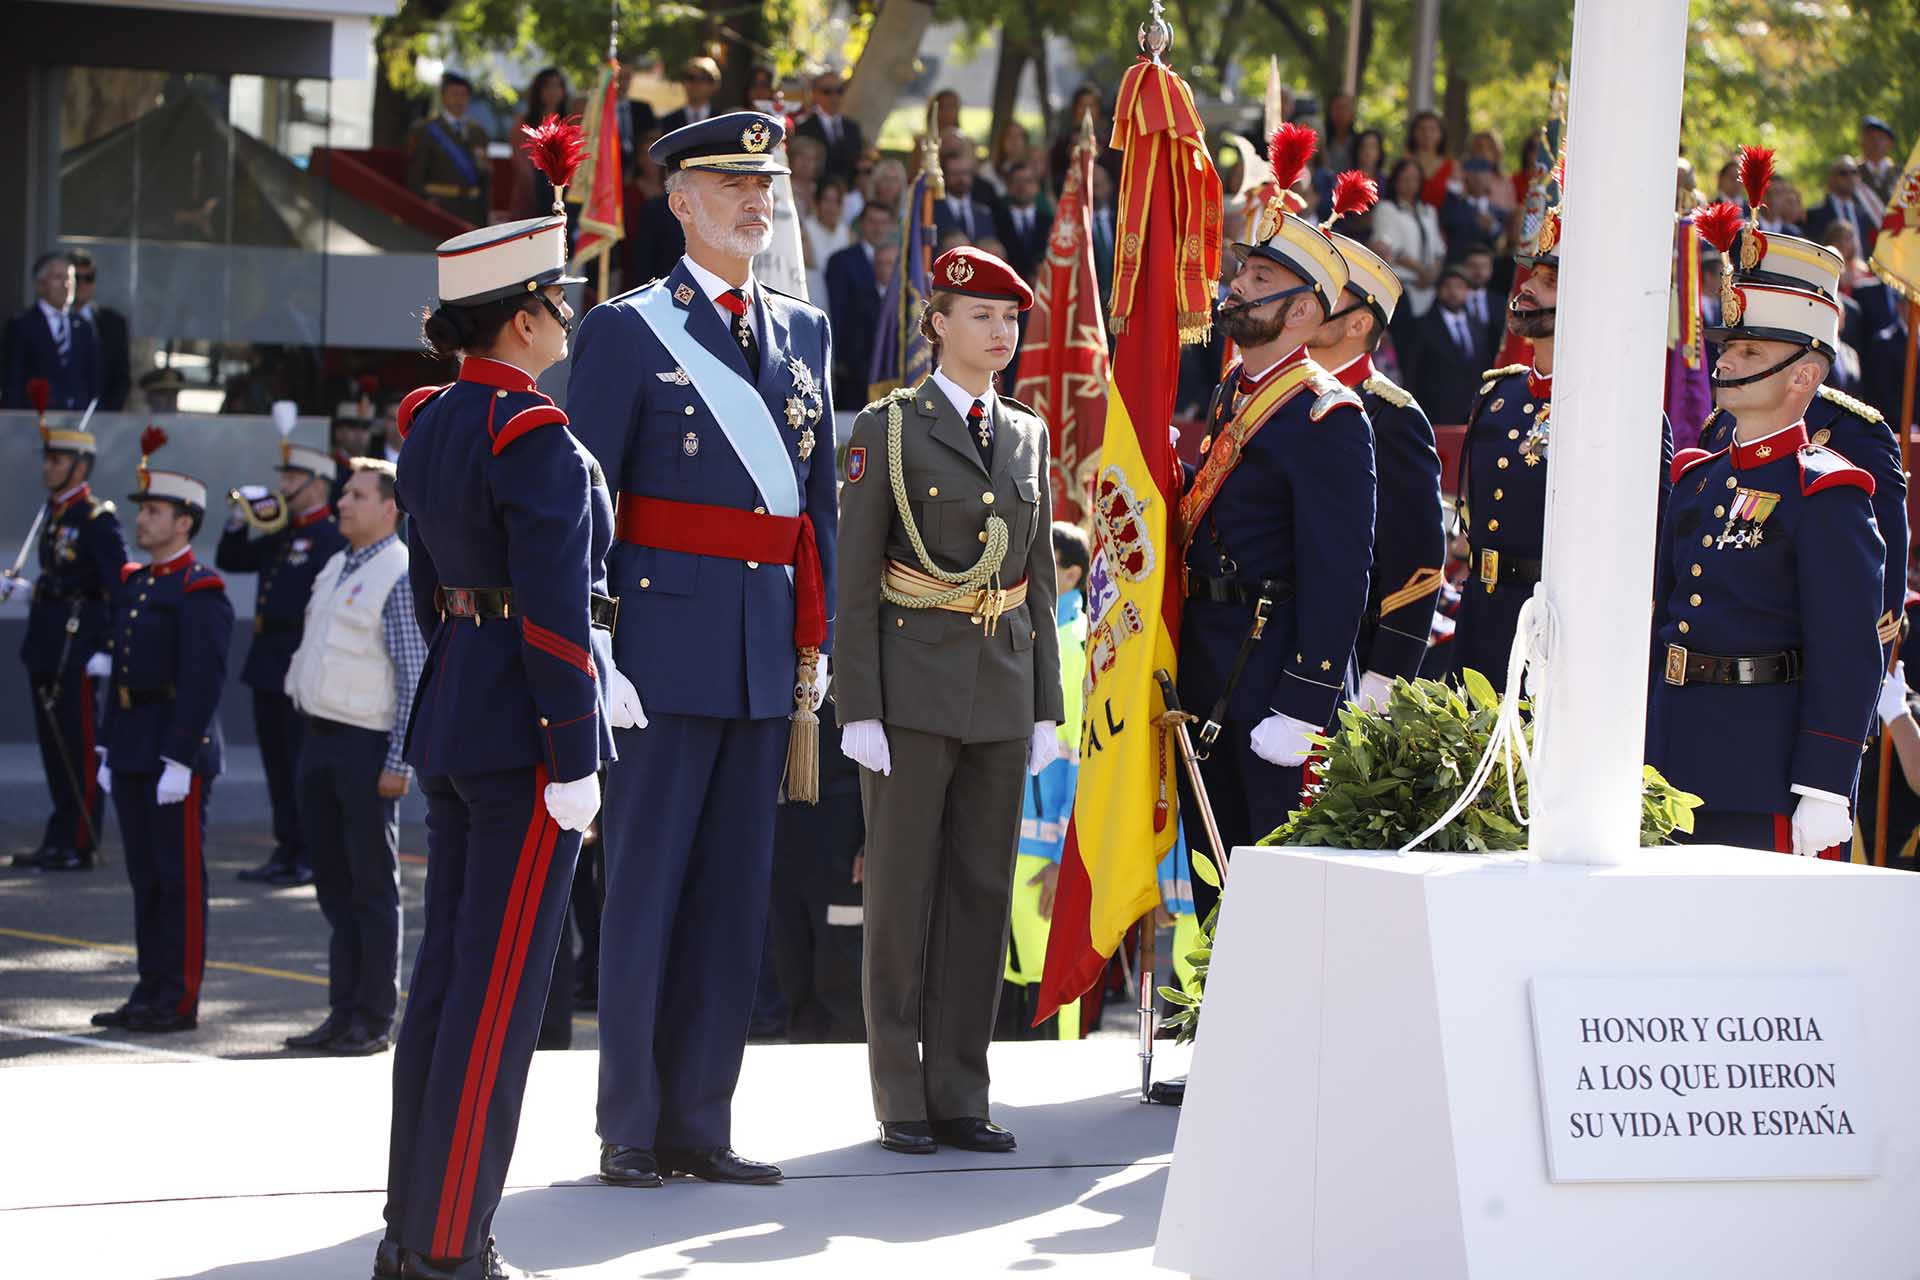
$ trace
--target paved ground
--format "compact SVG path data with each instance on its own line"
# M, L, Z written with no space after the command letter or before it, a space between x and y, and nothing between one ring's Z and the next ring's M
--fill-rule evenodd
M0 868L0 1066L83 1061L177 1061L184 1055L237 1058L293 1056L281 1044L282 1037L309 1029L325 1015L327 929L310 888L278 889L238 881L237 871L263 862L273 845L264 821L223 828L216 803L207 857L210 872L209 959L197 1031L156 1037L90 1027L90 1014L122 1003L134 984L130 891L112 824L108 824L107 864L85 873L48 873ZM404 955L411 961L422 916L423 829L402 825ZM39 826L0 821L0 855L30 848L38 839ZM597 1026L590 1013L574 1017L574 1048L597 1048Z

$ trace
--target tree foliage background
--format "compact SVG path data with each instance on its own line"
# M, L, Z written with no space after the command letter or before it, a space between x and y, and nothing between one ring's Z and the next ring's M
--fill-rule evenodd
M1051 110L1061 108L1075 85L1047 84L1042 50L1063 41L1109 94L1135 51L1134 31L1147 12L1144 0L854 0L851 13L827 0L546 0L405 0L398 14L382 22L378 39L391 95L421 95L412 73L416 54L430 50L471 65L489 51L541 56L565 69L576 85L589 85L605 56L609 12L618 10L623 53L658 56L668 66L699 50L721 55L732 88L755 62L774 66L783 75L858 63L881 3L914 7L918 19L964 23L971 44L997 48L1000 69L992 87L994 126L1011 117L1022 74L1041 67L1040 94ZM1779 149L1781 170L1799 180L1815 202L1831 157L1855 149L1860 116L1877 114L1894 125L1903 159L1920 125L1920 0L1692 0L1682 145L1706 184L1737 145L1756 140ZM1541 122L1555 75L1568 61L1574 0L1443 0L1434 92L1456 150L1473 130L1490 129L1504 141L1512 165L1521 139ZM1343 83L1350 0L1164 0L1177 35L1172 60L1205 100L1229 99L1257 113L1270 54L1295 95L1323 99ZM1390 155L1401 149L1408 104L1416 0L1362 0L1360 7L1360 122L1383 131ZM977 103L983 86L959 85Z

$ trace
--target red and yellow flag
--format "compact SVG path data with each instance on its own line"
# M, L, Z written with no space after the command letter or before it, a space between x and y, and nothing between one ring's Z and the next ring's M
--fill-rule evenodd
M1910 301L1920 303L1920 143L1917 143L1890 200L1871 257L1871 268L1892 288Z
M1171 440L1180 342L1206 340L1221 246L1221 187L1188 86L1165 67L1142 59L1125 74L1119 94L1112 145L1123 152L1112 313L1116 341L1100 459L1092 484L1095 554L1087 585L1090 634L1078 788L1061 871L1036 1022L1091 988L1131 925L1159 902L1156 866L1175 840L1176 747L1156 721L1164 709L1154 673L1174 670L1181 605L1179 555L1172 526L1180 491L1180 470Z
M1088 197L1097 144L1089 121L1083 120L1058 204L1045 259L1035 281L1036 301L1027 323L1014 396L1034 408L1050 427L1053 456L1051 463L1052 510L1056 519L1079 523L1087 516L1091 475L1102 441L1109 373L1107 342L1092 244L1092 218Z
M603 71L598 91L588 104L584 128L588 138L588 152L566 193L567 202L581 205L570 266L575 270L595 256L601 259L601 288L605 293L607 261L614 245L624 237L623 189L620 160L618 113L622 106L616 78L617 64L610 63Z

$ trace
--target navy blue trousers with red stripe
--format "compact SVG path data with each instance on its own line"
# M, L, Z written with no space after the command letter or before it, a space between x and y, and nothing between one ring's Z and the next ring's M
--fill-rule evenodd
M554 824L544 806L545 768L529 768L495 773L428 777L421 781L427 804L427 869L425 921L393 1063L393 1097L386 1235L414 1253L447 1260L477 1255L487 1240L515 1142L528 1068L534 1051L581 837Z
M134 898L138 981L129 1003L168 1014L196 1014L205 965L209 884L204 859L204 832L212 780L195 775L185 801L162 805L155 798L159 774L112 771L112 795L123 841L124 859Z
M49 673L30 673L34 724L53 808L45 828L42 846L89 851L97 848L105 800L96 782L98 763L94 750L97 713L94 681L75 665L61 678ZM54 717L50 723L42 701L42 690L51 688L54 696Z
M1689 836L1676 832L1677 843L1726 845L1778 852L1791 853L1793 849L1790 815L1742 811L1710 810L1704 807L1695 811L1695 831ZM1850 845L1843 843L1822 851L1818 856L1823 860L1848 861L1851 853Z

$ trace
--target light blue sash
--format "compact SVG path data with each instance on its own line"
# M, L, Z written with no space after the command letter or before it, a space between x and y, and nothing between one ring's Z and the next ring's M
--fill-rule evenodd
M708 350L685 328L686 314L673 304L670 291L663 284L643 293L633 305L691 381L695 391L749 473L771 514L791 518L800 515L798 484L785 441L757 389ZM691 305L712 305L702 294Z

